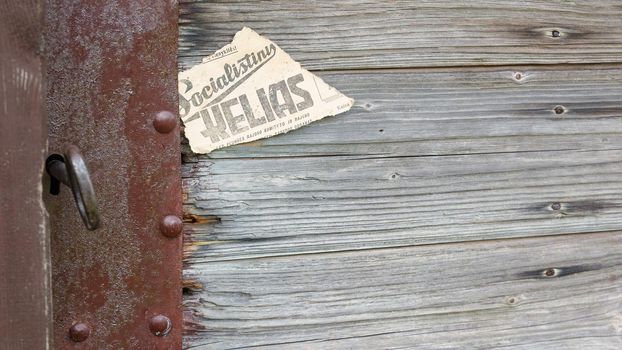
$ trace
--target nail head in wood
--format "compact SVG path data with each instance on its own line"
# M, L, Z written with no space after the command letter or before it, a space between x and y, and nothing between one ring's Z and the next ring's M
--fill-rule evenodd
M554 277L556 274L556 272L554 268L548 268L544 270L543 274L547 277Z

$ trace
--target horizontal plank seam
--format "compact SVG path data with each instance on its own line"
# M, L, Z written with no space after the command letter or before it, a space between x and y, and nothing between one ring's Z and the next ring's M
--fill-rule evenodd
M610 62L560 63L547 63L527 62L518 64L483 64L461 65L429 66L393 67L372 67L350 68L307 69L312 72L331 73L354 73L358 72L367 73L378 71L379 72L389 72L393 71L401 73L406 72L451 72L458 71L463 72L478 71L495 69L532 69L555 70L589 70L590 68L607 69L622 68L622 61L609 61ZM193 56L187 56L179 54L178 59L186 57L195 57ZM178 70L182 71L186 69L180 65ZM200 62L195 63L200 65Z
M308 69L312 72L331 73L355 73L359 72L364 73L377 72L388 72L395 71L396 73L413 72L453 72L458 71L462 72L481 71L487 71L501 69L511 69L520 70L531 69L554 70L579 70L602 69L609 69L622 68L622 61L612 61L610 62L576 63L535 63L515 64L493 64L489 65L483 64L479 64L456 66L452 65L442 66L399 67L380 67L358 68L319 69Z
M244 156L238 157L224 156L220 156L216 158L210 158L216 160L254 160L258 159L262 160L277 159L319 158L344 157L355 157L346 160L364 160L387 159L418 158L443 157L459 157L470 156L493 155L514 154L537 153L545 153L566 152L570 151L579 152L589 152L612 151L622 150L622 148L583 149L576 149L569 148L565 149L549 149L527 150L488 152L456 153L437 153L409 155L392 155L388 153L362 154L348 153L341 154L337 153L333 154L319 154L297 155L293 155L273 156L275 155L264 156L260 155L256 156ZM369 144L381 144L384 142L369 142L367 143L361 143L341 144L344 145ZM614 135L622 133L610 133ZM325 145L333 145L331 144L322 144Z

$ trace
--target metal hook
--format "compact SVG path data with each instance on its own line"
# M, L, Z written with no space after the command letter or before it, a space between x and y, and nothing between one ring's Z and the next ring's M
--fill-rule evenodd
M90 179L89 172L78 148L73 145L68 145L63 156L56 154L49 156L46 161L46 170L51 178L50 193L53 195L58 195L60 191L60 182L71 188L74 198L83 221L89 230L94 230L99 227L100 220L96 197L92 183Z

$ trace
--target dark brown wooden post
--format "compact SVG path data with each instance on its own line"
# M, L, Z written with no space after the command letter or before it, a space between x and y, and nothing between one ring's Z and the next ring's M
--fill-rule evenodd
M42 61L40 54L44 9L43 0L10 0L0 2L0 168L2 172L0 191L0 348L15 350L49 349L51 345L51 306L49 236L45 211L42 201L42 180L47 138L47 123L43 107L43 90Z

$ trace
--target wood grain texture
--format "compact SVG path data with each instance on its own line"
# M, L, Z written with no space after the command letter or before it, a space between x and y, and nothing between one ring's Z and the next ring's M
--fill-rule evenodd
M622 6L618 0L581 1L573 2L562 0L536 1L495 1L411 0L383 1L372 0L320 1L295 0L289 1L236 1L186 0L180 2L180 67L186 69L231 41L233 34L244 26L248 26L269 37L306 67L312 69L336 69L481 65L540 64L614 62L622 62ZM560 34L556 38L552 32L556 30Z
M589 70L559 69L520 69L526 77L521 83L511 79L515 70L493 70L382 73L368 72L322 74L323 78L357 101L355 107L348 113L320 121L291 133L250 144L226 148L201 157L188 155L183 169L186 194L186 214L192 230L187 250L199 249L186 258L190 263L254 257L477 240L615 230L622 229L622 150L622 70L614 67ZM564 106L565 112L558 116L553 110L555 106Z
M322 120L287 134L196 156L186 147L182 171L185 195L185 348L192 349L413 349L611 350L622 348L622 256L618 248L622 235L622 6L618 1L574 2L561 1L291 1L181 1L179 65L184 70L227 43L238 29L246 25L274 40L305 67L319 72L323 79L357 101L350 112Z
M46 118L43 106L44 83L40 51L43 26L44 2L36 0L22 1L0 1L0 168L3 174L0 189L0 350L46 350L51 348L52 309L51 304L49 234L47 215L42 198L42 180L47 138Z
M194 264L186 272L204 286L187 293L185 306L188 310L186 349L465 349L614 350L622 348L622 295L620 285L622 274L622 232L609 233L410 247L324 254L315 254Z

